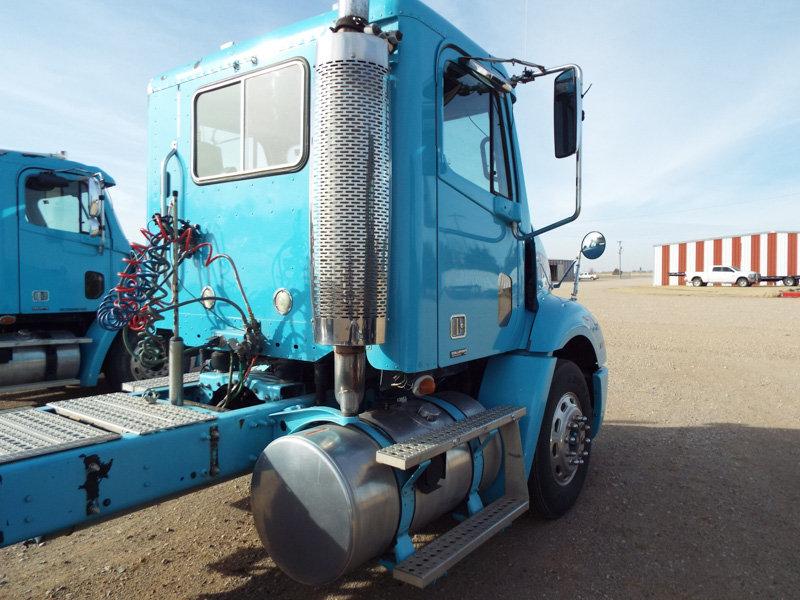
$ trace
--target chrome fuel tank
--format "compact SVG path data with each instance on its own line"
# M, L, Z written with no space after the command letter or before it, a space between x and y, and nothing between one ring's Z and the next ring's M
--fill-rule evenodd
M16 333L0 334L0 387L20 385L50 380L65 380L75 378L80 368L80 352L78 340L72 333L64 331L56 331L46 338Z
M257 530L265 547L276 564L289 576L303 584L318 585L332 581L385 549L391 542L399 521L400 503L396 480L391 468L374 462L379 445L366 434L356 428L325 424L272 441L260 455L252 478L251 505Z
M292 578L305 584L319 585L333 581L366 561L390 549L399 524L401 505L399 489L393 469L375 462L375 454L379 447L369 434L355 426L342 426L326 423L278 439L269 444L258 459L252 480L251 504L256 526L262 541L277 565ZM472 479L472 457L465 445L450 450L443 458L443 464L428 467L432 474L426 486L417 486L411 531L417 530L443 514L456 508L468 495ZM405 440L452 423L454 419L433 403L420 399L409 400L364 413L359 417L397 442ZM494 482L500 463L500 443L496 438L484 450L484 472L481 488ZM479 403L465 395L448 395L447 401L469 415L483 410Z

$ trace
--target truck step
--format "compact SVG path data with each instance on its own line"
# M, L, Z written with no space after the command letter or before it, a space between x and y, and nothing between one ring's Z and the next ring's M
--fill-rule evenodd
M509 496L503 496L476 514L440 536L419 550L410 557L396 566L393 571L394 578L420 588L424 588L442 576L458 562L489 539L510 525L513 520L528 510L529 502L528 498L517 498Z
M24 409L0 413L0 464L12 462L31 457L107 441L120 438L118 434L100 430L94 427L73 421L55 414L37 409Z
M148 379L131 381L123 383L121 387L123 391L140 394L152 390L161 390L169 388L169 380L168 376L162 376ZM198 372L184 373L183 382L185 386L188 383L194 383L199 381L200 373Z
M376 452L376 461L403 470L407 470L429 459L496 429L522 418L526 412L524 408L513 406L498 406L476 414L463 420L403 442L388 446Z
M118 392L114 393L53 402L47 405L52 408L59 414L115 432L142 435L206 421L216 420L215 415L184 407L163 403L151 403L140 397Z

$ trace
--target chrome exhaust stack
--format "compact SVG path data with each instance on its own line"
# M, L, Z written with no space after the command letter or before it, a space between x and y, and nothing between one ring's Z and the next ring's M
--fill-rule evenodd
M391 169L387 80L389 45L385 39L368 31L368 0L340 1L339 18L334 28L319 39L317 48L315 96L312 132L312 228L311 232L312 296L315 342L334 346L334 391L342 412L347 415L358 414L364 393L365 349L367 345L384 343L386 322L389 254L390 184Z

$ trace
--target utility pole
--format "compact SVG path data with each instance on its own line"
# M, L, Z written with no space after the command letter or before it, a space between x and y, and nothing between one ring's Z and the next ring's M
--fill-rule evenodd
M622 264L621 260L623 247L622 249L622 241L618 241L618 245L619 265L618 269L619 273L619 277L621 280L622 276Z

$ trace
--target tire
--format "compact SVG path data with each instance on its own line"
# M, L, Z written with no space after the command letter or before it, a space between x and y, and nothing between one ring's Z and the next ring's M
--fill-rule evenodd
M702 279L699 277L695 277L692 279L692 283L693 287L701 287L703 284Z
M736 280L736 285L739 287L748 287L749 283L748 279L744 277L741 277Z
M797 282L796 281L795 277L791 276L788 276L783 279L783 282L784 286L791 287L795 286Z
M565 451L573 447L559 442L553 443L553 438L563 438L569 430L567 419L561 420L561 415L571 415L576 418L579 413L589 424L592 420L592 410L587 382L582 372L575 363L561 359L557 362L537 443L533 466L528 482L529 493L535 512L545 518L554 519L564 515L575 503L583 486L589 466L590 454L582 458L582 464L564 467L565 458ZM589 443L583 443L588 436L588 425L582 425L587 429L574 434L581 442L574 447L578 454L589 450Z
M112 391L119 391L123 383L136 380L147 379L167 375L166 363L163 368L154 370L146 368L136 362L126 349L122 340L122 335L128 335L132 348L136 343L136 336L125 329L117 336L112 344L106 357L104 370L105 376L105 387Z

